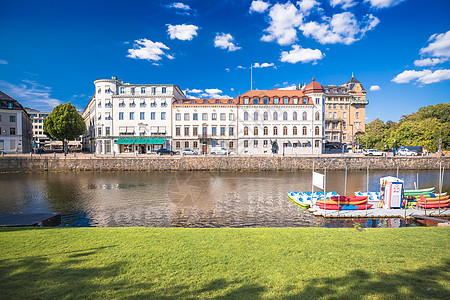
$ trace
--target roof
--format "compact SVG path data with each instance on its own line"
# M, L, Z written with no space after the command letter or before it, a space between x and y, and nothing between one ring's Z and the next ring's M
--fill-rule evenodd
M320 83L316 82L314 76L311 82L304 87L303 91L305 94L314 93L323 93L324 91L323 87Z
M347 83L360 83L353 75L351 78Z
M0 92L0 109L5 109L20 110L24 110L23 108L18 101L9 96L1 91Z
M243 97L247 97L251 98L255 97L262 98L267 97L272 98L276 97L280 98L287 97L303 97L304 95L303 91L301 90L284 90L275 89L271 90L251 90L240 96Z
M172 104L175 105L218 105L216 104L223 105L236 105L237 103L237 99L178 99Z

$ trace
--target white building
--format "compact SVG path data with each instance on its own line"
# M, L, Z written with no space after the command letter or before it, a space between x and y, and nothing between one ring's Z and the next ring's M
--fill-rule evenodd
M186 99L184 100L179 100L172 105L172 131L173 135L172 144L172 148L176 150L188 149L192 149L200 153L209 153L212 147L223 147L237 153L237 99Z
M50 144L51 139L44 133L44 131L43 127L45 118L51 113L49 112L41 112L37 110L29 108L25 108L28 114L29 114L32 121L33 144L37 147L44 147L47 143L47 145Z
M84 139L84 147L96 152L104 154L113 153L143 153L152 152L164 147L170 148L170 140L172 136L171 125L171 111L172 103L186 97L177 85L163 85L133 84L120 82L113 75L112 79L101 79L95 81L95 94L83 112L83 117L87 125L87 129Z
M325 96L322 85L314 80L302 90L252 90L238 97L238 137L239 141L238 154L269 154L273 153L288 154L317 154L323 152L324 126L324 108Z

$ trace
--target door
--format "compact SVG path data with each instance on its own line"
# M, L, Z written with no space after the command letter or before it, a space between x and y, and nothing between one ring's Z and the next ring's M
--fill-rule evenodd
M203 148L202 151L205 155L207 152L207 144L203 144Z

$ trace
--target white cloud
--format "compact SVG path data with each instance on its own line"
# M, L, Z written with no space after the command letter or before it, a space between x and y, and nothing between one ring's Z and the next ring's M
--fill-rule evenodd
M407 70L397 75L397 76L391 80L396 83L408 83L415 80L419 83L424 84L428 84L435 83L450 79L450 69L442 69L434 71L428 70L417 71L413 70Z
M399 4L405 0L366 0L363 2L369 2L372 8L386 8L394 6Z
M225 68L225 71L229 72L231 70L229 68Z
M263 36L260 40L268 42L276 41L280 45L290 45L294 43L297 39L297 33L296 28L302 24L302 15L298 9L291 3L287 2L286 4L281 4L277 3L270 9L269 16L270 20L269 22L270 26L265 30L268 34Z
M428 54L435 57L450 57L450 30L445 33L432 35L429 39L430 44L426 47L420 50L420 54Z
M217 34L214 40L214 46L219 48L221 49L225 49L229 51L233 51L241 49L241 47L236 46L233 42L234 38L229 34L221 33L217 33Z
M293 45L291 51L287 52L288 51L283 51L281 54L280 61L294 64L298 62L307 63L312 61L316 62L317 60L321 60L324 56L324 54L318 49L302 48L298 45Z
M309 15L309 14L313 9L317 7L318 10L320 10L320 4L318 1L314 0L300 0L302 1L297 1L297 5L300 7L300 11L305 15Z
M192 25L188 25L184 24L180 25L173 25L167 24L168 28L167 31L171 39L188 40L192 40L194 36L198 36L197 35L198 26Z
M134 42L133 49L128 49L129 55L128 53L127 57L138 59L143 59L151 61L158 61L162 59L162 56L165 56L170 59L174 59L174 57L170 55L165 53L164 50L168 50L171 49L164 44L160 42L154 42L150 40L144 38L144 39L135 40Z
M223 92L222 90L215 88L211 89L205 89L205 92L208 94L222 94Z
M182 2L175 2L169 5L167 5L167 7L172 8L183 10L187 10L186 11L190 10L190 9L189 5L181 3Z
M202 91L204 90L197 89L187 89L187 92L196 94L204 92Z
M5 60L0 59L0 65L5 65L9 63Z
M261 68L272 67L276 68L275 67L274 63L266 63L258 64L260 63L255 63L253 66L253 68Z
M354 6L358 3L356 1L352 0L330 0L330 5L334 7L339 6L340 6L344 9L346 9Z
M328 18L322 23L314 22L309 22L300 26L300 28L306 37L312 37L322 44L333 44L340 43L348 45L353 43L361 39L367 31L371 30L379 23L379 19L371 14L365 16L364 20L359 24L354 15L350 12L344 12L342 13L333 15L332 19Z
M3 80L0 80L0 89L2 91L16 100L24 107L28 107L36 109L43 111L52 111L54 107L58 105L64 103L57 99L51 97L52 88L43 86L35 81L23 80L24 83L17 85L7 82Z
M297 88L298 87L294 84L286 87L278 88L278 90L296 90Z
M372 85L369 90L372 91L377 91L381 90L380 86L378 85Z
M270 5L270 4L263 1L257 0L253 1L252 0L251 6L249 10L250 14L252 12L257 12L261 13L267 10Z
M241 66L237 66L237 69L246 69L246 67Z
M428 66L434 66L441 63L448 61L448 58L424 58L426 59L415 60L414 63L415 66L423 67Z

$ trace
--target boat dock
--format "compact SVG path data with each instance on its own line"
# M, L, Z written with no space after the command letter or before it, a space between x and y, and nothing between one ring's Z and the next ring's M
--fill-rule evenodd
M43 213L25 214L19 213L21 214L0 214L0 227L14 227L37 226L57 226L61 224L61 213Z
M450 208L444 208L439 211L438 209L427 209L426 211L423 209L406 209L406 215L405 213L405 209L396 209L372 208L365 210L329 210L321 209L317 206L313 206L308 210L316 216L327 218L403 218L410 219L422 217L450 217Z

